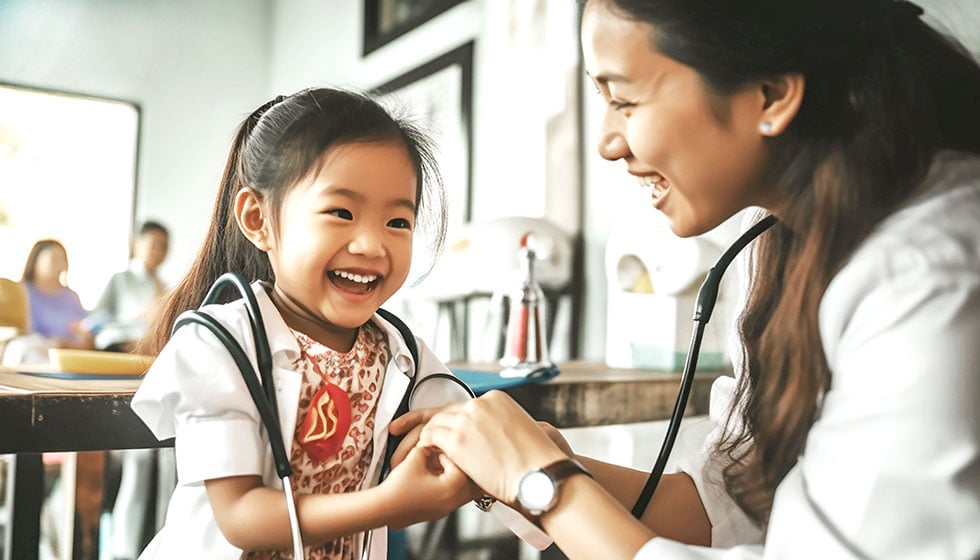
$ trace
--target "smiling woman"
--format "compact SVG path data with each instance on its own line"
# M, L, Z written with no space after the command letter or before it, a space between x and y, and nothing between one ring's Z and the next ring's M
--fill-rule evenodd
M5 247L0 259L0 276L18 278L26 256L36 239L51 237L62 240L73 262L71 284L78 292L85 307L92 307L110 273L125 267L128 257L128 244L134 205L137 146L140 114L137 105L122 101L42 90L0 83L0 246Z

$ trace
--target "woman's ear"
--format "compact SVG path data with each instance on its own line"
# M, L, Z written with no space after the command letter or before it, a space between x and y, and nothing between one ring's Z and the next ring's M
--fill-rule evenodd
M235 205L235 217L239 228L247 239L262 252L268 251L271 247L269 243L271 223L266 216L263 201L255 191L249 188L242 188L236 196Z
M785 74L777 78L761 82L761 89L764 103L759 124L759 132L766 136L777 136L785 130L796 116L802 103L805 87L805 77L801 74Z

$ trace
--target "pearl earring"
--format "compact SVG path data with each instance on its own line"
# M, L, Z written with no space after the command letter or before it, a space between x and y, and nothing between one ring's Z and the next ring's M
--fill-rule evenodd
M759 126L760 132L765 135L770 135L773 131L773 124L769 121L763 121Z

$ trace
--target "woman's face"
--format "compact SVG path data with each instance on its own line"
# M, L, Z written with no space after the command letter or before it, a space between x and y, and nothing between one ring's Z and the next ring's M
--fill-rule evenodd
M68 263L67 256L64 250L56 245L49 245L40 252L39 251L35 265L35 283L57 283L61 284L68 269Z
M648 24L627 19L610 9L608 0L591 0L584 11L581 33L586 68L598 91L607 104L598 148L602 157L609 160L623 160L640 184L650 188L653 205L665 214L674 233L683 237L701 234L715 227L743 208L755 205L768 207L774 194L762 178L769 155L759 125L766 98L761 87L747 86L727 96L710 92L695 70L658 52L650 41L656 31Z

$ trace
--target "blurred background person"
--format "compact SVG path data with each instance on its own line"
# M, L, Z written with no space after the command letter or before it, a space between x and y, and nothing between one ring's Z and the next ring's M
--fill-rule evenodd
M163 299L168 289L158 274L160 266L165 259L169 248L169 230L157 221L146 221L138 229L131 243L131 257L127 269L114 274L105 287L99 301L84 322L85 327L93 334L96 348L104 350L124 352L132 351L136 341L143 336L157 303Z
M66 250L60 241L52 239L41 239L34 244L26 261L21 281L27 292L29 316L29 334L9 342L4 357L4 365L15 365L23 363L48 363L48 348L94 349L94 338L82 323L88 313L83 307L77 293L67 286L68 259Z

